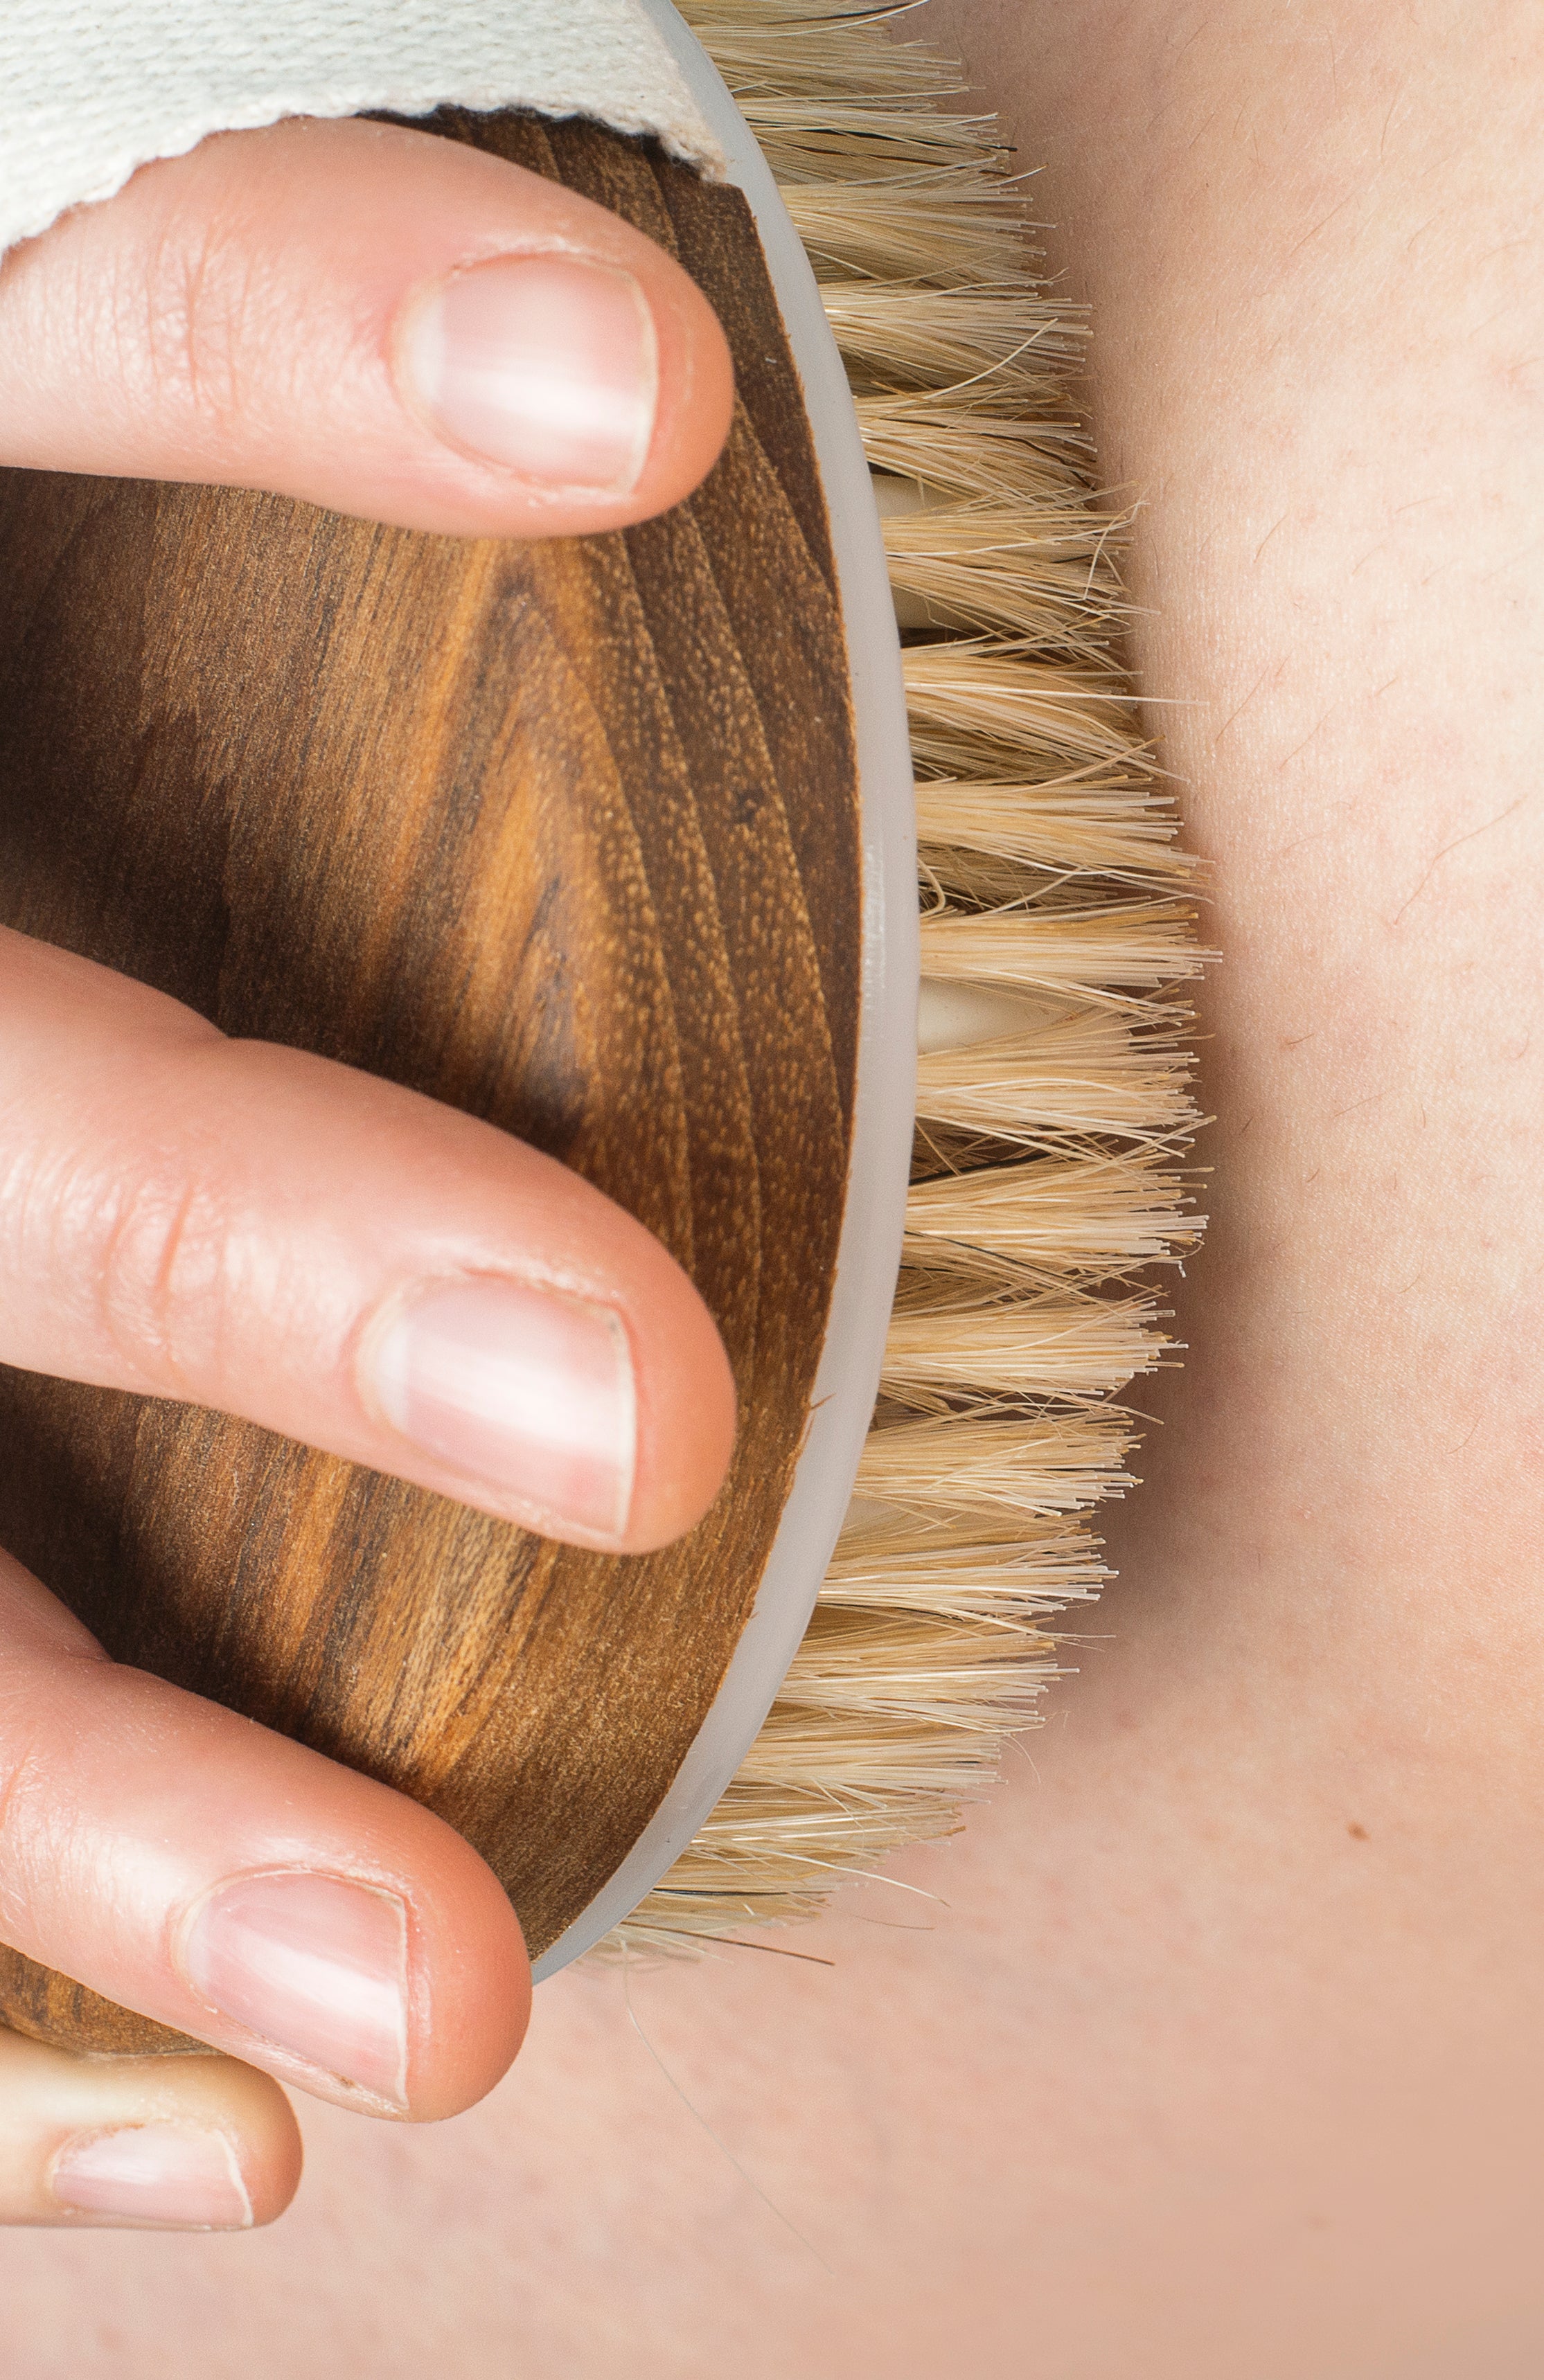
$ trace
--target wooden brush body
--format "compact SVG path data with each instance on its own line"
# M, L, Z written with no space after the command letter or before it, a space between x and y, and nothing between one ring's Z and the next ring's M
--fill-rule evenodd
M541 545L453 541L345 520L274 496L8 472L0 489L0 919L173 993L228 1033L305 1048L432 1095L520 1135L572 1166L640 1218L687 1268L719 1321L736 1372L744 1422L729 1486L681 1545L617 1560L556 1545L216 1414L0 1369L0 1538L82 1618L109 1650L416 1795L470 1838L509 1888L535 1954L554 1943L616 1868L663 1800L705 1718L749 1613L787 1497L826 1327L847 1178L858 1018L861 901L854 737L830 537L798 382L746 202L641 144L590 126L444 111L430 127L555 177L621 213L678 255L718 309L735 352L741 397L727 455L691 503L625 535ZM95 2050L189 2046L13 1952L0 1950L0 2019L40 2038Z

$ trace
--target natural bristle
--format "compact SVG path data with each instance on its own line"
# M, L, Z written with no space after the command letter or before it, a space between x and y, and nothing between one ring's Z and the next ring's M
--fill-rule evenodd
M870 0L681 0L682 12L720 67L772 164L822 291L879 489L899 622L917 774L924 978L1000 1020L961 1046L928 1044L920 1066L915 1177L881 1395L851 1510L808 1633L757 1743L696 1840L602 1950L681 1952L741 1928L813 1915L842 1879L870 1874L894 1850L952 1832L1056 1675L1056 1615L1096 1597L1107 1575L1084 1514L1127 1486L1136 1427L1118 1402L1130 1382L1169 1358L1159 1279L1197 1243L1185 1158L1194 1128L1185 990L1203 964L1193 935L1195 870L1137 715L1121 654L1124 506L1100 494L1075 385L1088 325L1039 277L1022 190L993 120L967 112L962 76Z

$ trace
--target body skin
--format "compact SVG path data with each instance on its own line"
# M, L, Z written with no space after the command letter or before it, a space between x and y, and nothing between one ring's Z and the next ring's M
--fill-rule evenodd
M1226 953L1205 995L1209 1239L1174 1300L1187 1362L1154 1389L1144 1481L1109 1532L1121 1572L1040 1730L957 1842L915 1854L779 1956L731 1949L697 1970L561 1979L542 1990L522 2060L480 2107L423 2133L308 2109L310 2177L288 2222L244 2243L20 2233L0 2243L10 2365L18 2374L405 2376L447 2361L468 2374L919 2380L938 2371L1029 2380L1526 2380L1544 2353L1537 2227L1544 2109L1539 1424L1544 674L1544 34L1529 1L933 0L925 27L957 49L1018 139L1066 291L1094 310L1089 404L1106 480L1142 499L1130 561L1134 661L1214 888L1208 934Z

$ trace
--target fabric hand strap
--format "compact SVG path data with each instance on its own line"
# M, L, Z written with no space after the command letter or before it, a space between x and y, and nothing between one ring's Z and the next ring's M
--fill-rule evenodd
M718 175L723 155L669 51L637 0L10 0L4 11L5 110L0 117L0 250L44 230L67 207L111 197L143 163L184 153L214 131L256 128L293 115L344 116L379 108L413 115L450 103L480 109L523 105L553 116L583 114L626 132L656 134L672 152Z

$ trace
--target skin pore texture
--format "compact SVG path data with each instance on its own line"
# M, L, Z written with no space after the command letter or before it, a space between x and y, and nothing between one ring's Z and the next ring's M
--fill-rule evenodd
M1526 2380L1544 2350L1535 2211L1544 2159L1540 1486L1540 933L1544 424L1544 36L1532 1L937 0L925 18L1014 126L1066 289L1095 311L1089 402L1106 478L1142 498L1130 561L1134 655L1214 891L1206 936L1227 953L1206 997L1210 1242L1174 1297L1188 1363L1154 1390L1144 1486L1110 1533L1124 1578L1085 1626L1077 1675L959 1842L912 1858L780 1957L736 1949L694 1971L562 1978L541 1991L522 2059L481 2107L422 2132L307 2105L308 2180L284 2224L239 2241L18 2232L0 2239L6 2368L28 2380L416 2375L437 2365L487 2380L971 2374L1011 2380Z

